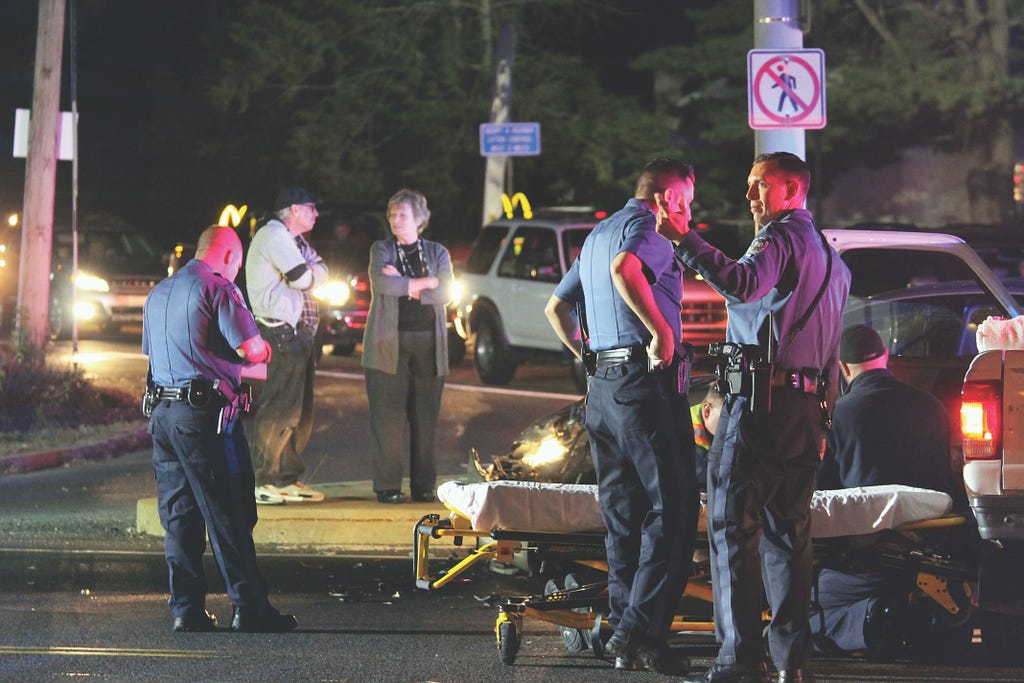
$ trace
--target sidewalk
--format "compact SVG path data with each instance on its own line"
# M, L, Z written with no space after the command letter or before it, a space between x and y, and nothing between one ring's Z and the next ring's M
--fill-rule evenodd
M366 553L377 555L406 556L412 554L415 525L425 516L432 513L444 516L446 511L440 502L424 503L382 504L377 502L371 481L317 484L315 488L327 494L324 502L256 506L259 520L252 536L257 546L274 546L277 552L325 554L337 552ZM135 531L153 536L164 537L158 516L156 497L138 500ZM439 544L438 552L447 555L453 550L450 545ZM438 477L439 481L461 478L456 475ZM407 480L404 484L406 492L409 488Z
M363 481L315 484L328 498L323 502L257 506L259 520L252 536L260 551L286 555L350 553L380 556L409 556L413 551L415 525L427 514L448 514L442 503L406 503L394 505L377 503L371 481ZM0 474L21 473L56 467L79 460L107 460L149 448L152 441L144 428L108 440L62 449L15 455L0 455ZM158 539L165 535L159 521L156 496L139 499L136 506L134 531ZM462 473L438 477L440 481L463 478ZM451 553L451 548L442 544L437 553ZM407 479L403 489L410 490Z

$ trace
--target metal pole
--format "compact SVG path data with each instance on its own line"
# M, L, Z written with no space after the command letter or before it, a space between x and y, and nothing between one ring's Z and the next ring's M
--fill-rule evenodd
M69 0L69 24L68 28L70 60L70 89L72 120L72 241L73 248L72 287L72 363L76 366L79 347L77 315L78 291L76 282L78 274L78 185L79 163L77 91L77 69L76 0Z
M803 31L801 26L798 0L754 0L754 49L799 49L803 47ZM765 152L788 151L806 160L805 141L805 133L803 129L787 129L755 130L755 155Z

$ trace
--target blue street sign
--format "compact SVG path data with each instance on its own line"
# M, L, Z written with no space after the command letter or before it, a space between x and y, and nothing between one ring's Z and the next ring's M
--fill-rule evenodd
M536 121L523 123L480 124L480 152L482 156L535 156L541 153L540 135L540 125Z

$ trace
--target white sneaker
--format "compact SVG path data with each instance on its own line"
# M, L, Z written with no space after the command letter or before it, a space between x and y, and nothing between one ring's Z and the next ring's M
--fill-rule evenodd
M300 482L276 489L275 489L285 502L321 502L326 498L324 493L307 487Z
M281 491L272 485L255 486L255 500L257 504L270 505L281 505L285 504L286 500Z

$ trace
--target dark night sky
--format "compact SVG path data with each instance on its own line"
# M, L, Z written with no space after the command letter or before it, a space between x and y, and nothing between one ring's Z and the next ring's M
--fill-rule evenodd
M77 87L80 118L80 226L96 215L111 214L162 236L169 243L181 238L174 233L213 221L225 199L208 192L210 185L190 154L197 141L214 132L203 126L202 85L210 80L217 63L209 48L235 3L204 0L77 0ZM573 41L602 74L604 80L625 93L640 95L650 84L628 69L629 59L641 50L678 41L684 4L659 0L607 0L626 11L616 20L577 29L577 35L566 36L561 26L536 26L531 33L532 41ZM38 3L32 0L5 0L0 7L0 212L19 211L23 195L25 160L11 157L15 108L31 108ZM56 210L58 222L69 222L71 203L71 162L58 163ZM70 51L65 38L61 109L70 110Z

